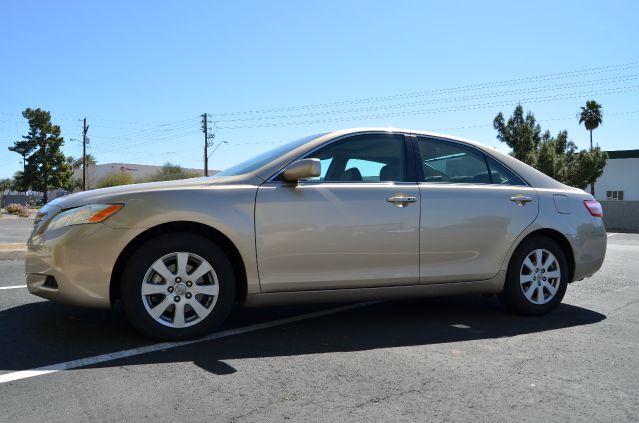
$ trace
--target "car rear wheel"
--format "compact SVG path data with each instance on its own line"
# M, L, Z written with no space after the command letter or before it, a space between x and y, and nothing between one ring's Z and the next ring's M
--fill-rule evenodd
M539 236L525 240L516 250L509 264L504 291L498 296L508 309L520 314L531 315L542 315L551 311L561 303L567 287L569 275L569 270L565 254L559 245L551 239Z
M235 278L232 266L223 251L208 239L189 233L173 233L159 236L148 241L137 249L128 262L123 273L121 289L123 308L130 323L140 332L150 338L162 340L181 340L200 336L221 325L230 312L235 296Z

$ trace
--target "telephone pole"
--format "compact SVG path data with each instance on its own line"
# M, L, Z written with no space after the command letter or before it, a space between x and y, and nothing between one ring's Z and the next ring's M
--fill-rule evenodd
M211 140L215 138L215 133L209 134L208 121L208 114L204 113L202 116L202 130L204 134L204 176L209 176L208 167L208 161L209 157L208 148L212 145Z
M204 143L204 176L208 176L208 118L207 113L204 113L202 117L203 117L203 123Z
M86 116L83 120L83 138L82 142L83 146L83 158L82 173L82 177L83 191L87 191L86 170L87 161L86 158L86 152L87 136L88 128Z

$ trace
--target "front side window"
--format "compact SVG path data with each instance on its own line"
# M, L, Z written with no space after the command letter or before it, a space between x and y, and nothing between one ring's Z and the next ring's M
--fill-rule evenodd
M369 135L358 135L334 142L307 156L307 158L320 158L322 169L320 177L308 179L330 182L379 182L392 181L399 182L406 181L406 164L403 135L381 134L373 134Z
M263 153L238 164L223 171L216 173L212 178L218 178L224 176L232 176L244 174L252 172L293 150L298 147L307 143L325 134L317 134L294 141L285 144Z
M425 182L444 183L459 183L490 184L491 180L486 161L483 155L473 149L457 143L436 139L418 138L418 144L420 152Z

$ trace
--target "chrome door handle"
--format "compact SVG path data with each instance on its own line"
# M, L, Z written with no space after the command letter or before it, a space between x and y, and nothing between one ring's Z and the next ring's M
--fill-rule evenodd
M392 203L396 206L402 208L402 207L406 207L408 204L413 203L417 201L416 197L401 195L403 194L397 194L387 198L386 201Z
M511 197L510 196L510 201L512 201L516 203L520 206L522 206L534 200L530 197L522 195L516 195Z

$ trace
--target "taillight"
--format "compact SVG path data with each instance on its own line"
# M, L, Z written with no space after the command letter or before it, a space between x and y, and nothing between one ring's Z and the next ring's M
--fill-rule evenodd
M597 217L603 217L603 212L601 204L598 201L594 200L584 200L584 204L587 209L592 216Z

